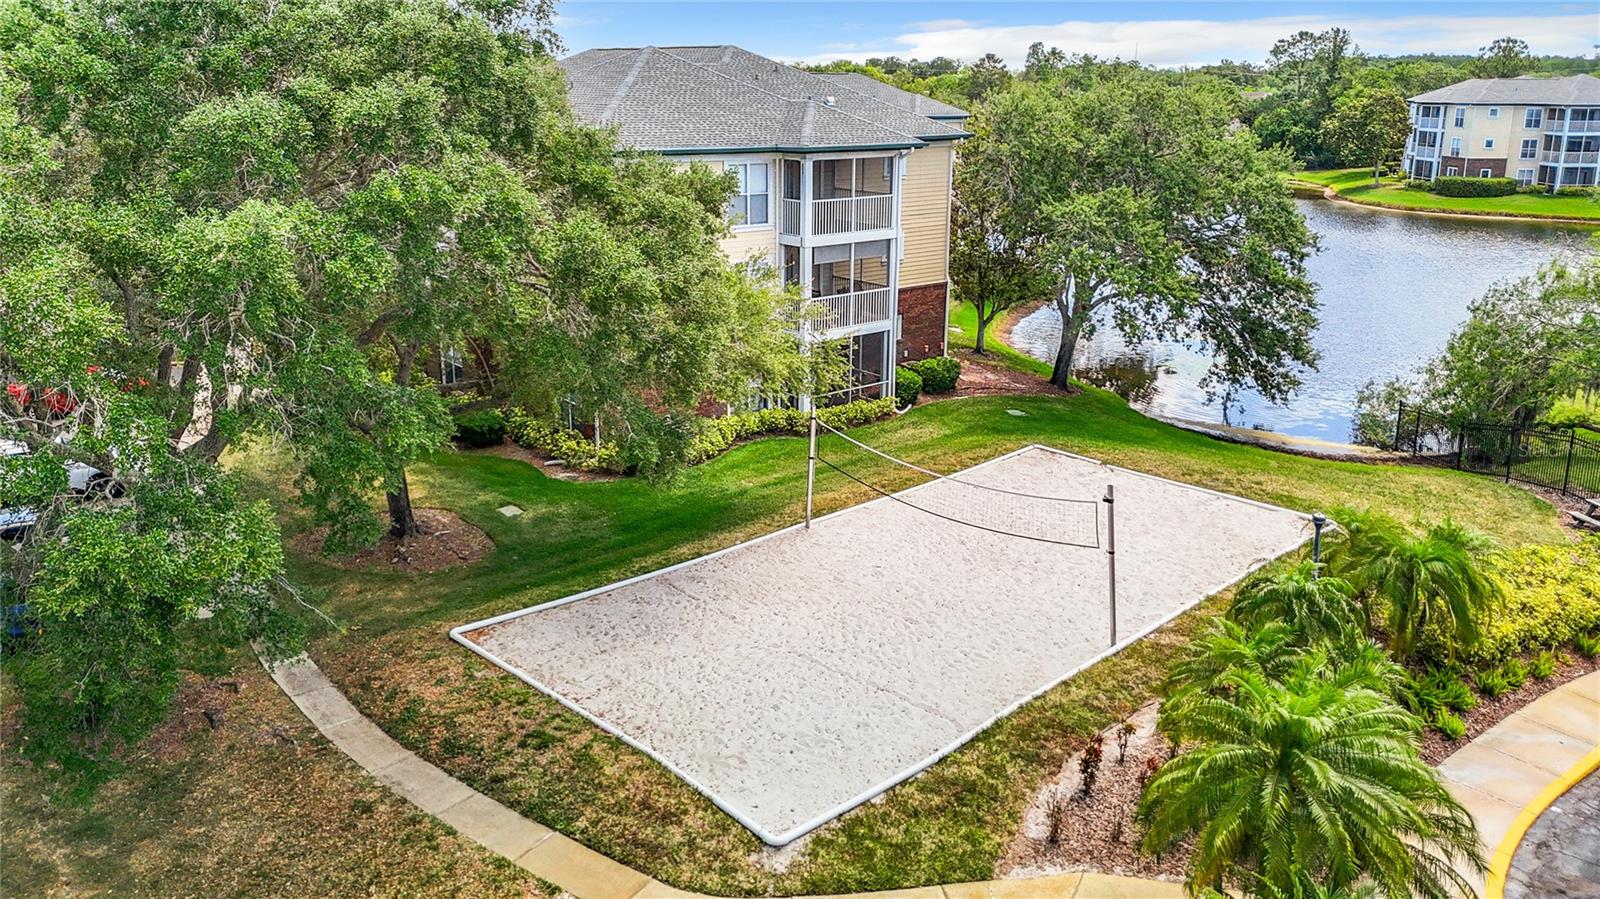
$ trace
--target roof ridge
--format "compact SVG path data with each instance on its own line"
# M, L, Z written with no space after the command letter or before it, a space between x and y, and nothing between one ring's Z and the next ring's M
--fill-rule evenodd
M656 50L653 46L647 46L640 49L638 57L633 64L624 78L619 84L612 98L602 112L601 116L603 121L609 121L611 117L627 94L642 69Z
M820 106L833 112L850 118L881 130L896 133L913 140L922 141L921 136L909 133L897 128L891 127L847 112L836 107L818 103L814 98L799 99L789 98L771 91L760 85L752 82L737 78L709 67L705 66L661 48L655 47L655 51L718 77L760 92L786 103L804 103L814 107ZM773 60L780 66L785 64ZM808 116L807 121L811 121L812 117ZM891 104L883 104L892 108Z

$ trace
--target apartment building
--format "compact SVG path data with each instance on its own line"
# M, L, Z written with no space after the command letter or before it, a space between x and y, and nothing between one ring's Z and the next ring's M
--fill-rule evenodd
M1596 185L1600 171L1600 80L1588 74L1557 78L1472 79L1409 98L1412 128L1405 147L1403 169L1410 177L1431 180L1440 176L1512 177L1520 184L1540 184L1551 188Z
M592 49L563 59L573 111L588 123L616 128L622 145L735 173L739 186L729 205L730 235L722 246L731 259L771 270L811 299L820 312L808 330L818 338L848 340L853 372L851 386L834 399L892 394L895 362L944 354L947 317L951 182L956 142L969 135L962 129L965 111L857 74L815 75L730 45Z

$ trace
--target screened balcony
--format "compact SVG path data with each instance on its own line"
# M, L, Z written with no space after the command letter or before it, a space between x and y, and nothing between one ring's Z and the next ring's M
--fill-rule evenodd
M817 247L812 250L809 287L810 302L817 308L810 323L818 332L888 323L895 312L895 297L890 278L891 243L888 239Z
M894 164L893 156L810 160L809 197L803 175L804 161L784 160L780 226L781 233L792 235L807 234L821 236L892 229L895 225ZM806 226L806 204L809 208L809 230Z

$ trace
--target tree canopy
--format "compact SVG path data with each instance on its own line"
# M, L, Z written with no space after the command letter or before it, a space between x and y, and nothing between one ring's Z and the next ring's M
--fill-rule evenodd
M989 225L995 231L983 238L963 233L956 244L1016 248L1065 323L1052 381L1067 385L1080 338L1099 327L1114 327L1130 342L1154 338L1190 341L1214 359L1204 384L1222 394L1249 384L1270 398L1286 397L1299 383L1300 372L1317 361L1309 339L1316 322L1314 291L1303 266L1314 243L1279 174L1288 161L1259 147L1250 131L1233 127L1236 94L1228 84L1209 78L1167 79L1129 64L1084 62L1065 68L1048 82L1019 82L986 102L976 118L977 137L964 146L960 159L963 180L999 179L992 191L1007 207Z
M279 650L293 649L293 628L275 610L284 585L276 527L261 506L241 500L217 460L241 439L274 438L298 460L300 493L336 549L372 542L384 528L373 500L386 493L395 525L409 527L405 467L447 444L452 427L443 396L419 371L426 353L471 339L495 360L493 390L541 410L568 396L602 416L640 470L666 473L684 458L694 404L704 397L742 398L756 380L781 393L811 371L795 339L796 304L720 256L730 177L620 153L610 133L577 124L565 103L565 81L551 58L550 3L501 0L236 0L199 4L178 0L2 0L0 19L0 375L7 384L1 437L29 450L0 462L0 501L36 508L42 521L4 561L39 628L33 676L23 681L31 710L69 724L82 759L100 758L147 726L174 686L174 643L204 608L235 637L281 636ZM126 496L73 497L65 482L65 462L91 464L126 486ZM120 620L128 641L91 646L93 629Z

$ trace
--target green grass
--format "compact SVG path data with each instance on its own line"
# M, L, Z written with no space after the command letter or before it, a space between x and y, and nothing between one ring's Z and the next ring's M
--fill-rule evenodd
M987 878L1034 788L1087 737L1149 699L1179 646L1206 624L1208 611L1183 616L1166 630L1037 699L919 777L851 813L817 837L787 872L775 875L753 861L761 849L755 838L650 759L605 735L558 704L446 641L444 631L454 624L538 603L694 556L799 520L803 505L804 441L787 437L752 441L662 487L634 480L576 483L555 479L520 461L482 454L447 454L414 470L411 483L419 504L452 508L495 538L495 552L475 565L434 575L349 572L307 557L294 560L294 575L346 630L319 636L312 653L359 707L403 743L491 796L614 857L682 887L724 894L835 892ZM1302 510L1372 506L1407 519L1450 515L1512 544L1562 539L1551 507L1525 492L1482 477L1446 470L1316 460L1211 440L1146 418L1109 393L1088 387L1081 396L971 398L932 403L855 433L907 459L945 470L956 470L1032 442L1044 443L1154 473ZM818 476L819 513L869 498L862 489L826 471ZM271 455L259 452L238 462L266 473ZM493 510L508 502L528 512L508 520ZM305 527L297 515L288 515L289 529Z
M996 333L1005 313L991 322L986 330L985 351L984 361L1013 370L1048 378L1053 366L1017 350L999 340ZM950 330L948 335L949 345L956 350L975 351L977 328L976 308L969 302L960 302L950 309L949 320Z
M1600 221L1600 203L1590 197L1535 194L1515 194L1503 197L1442 197L1429 192L1404 188L1397 182L1388 179L1380 186L1374 186L1370 168L1298 172L1292 176L1294 180L1330 187L1342 197L1363 204L1402 209L1474 214L1577 219Z

